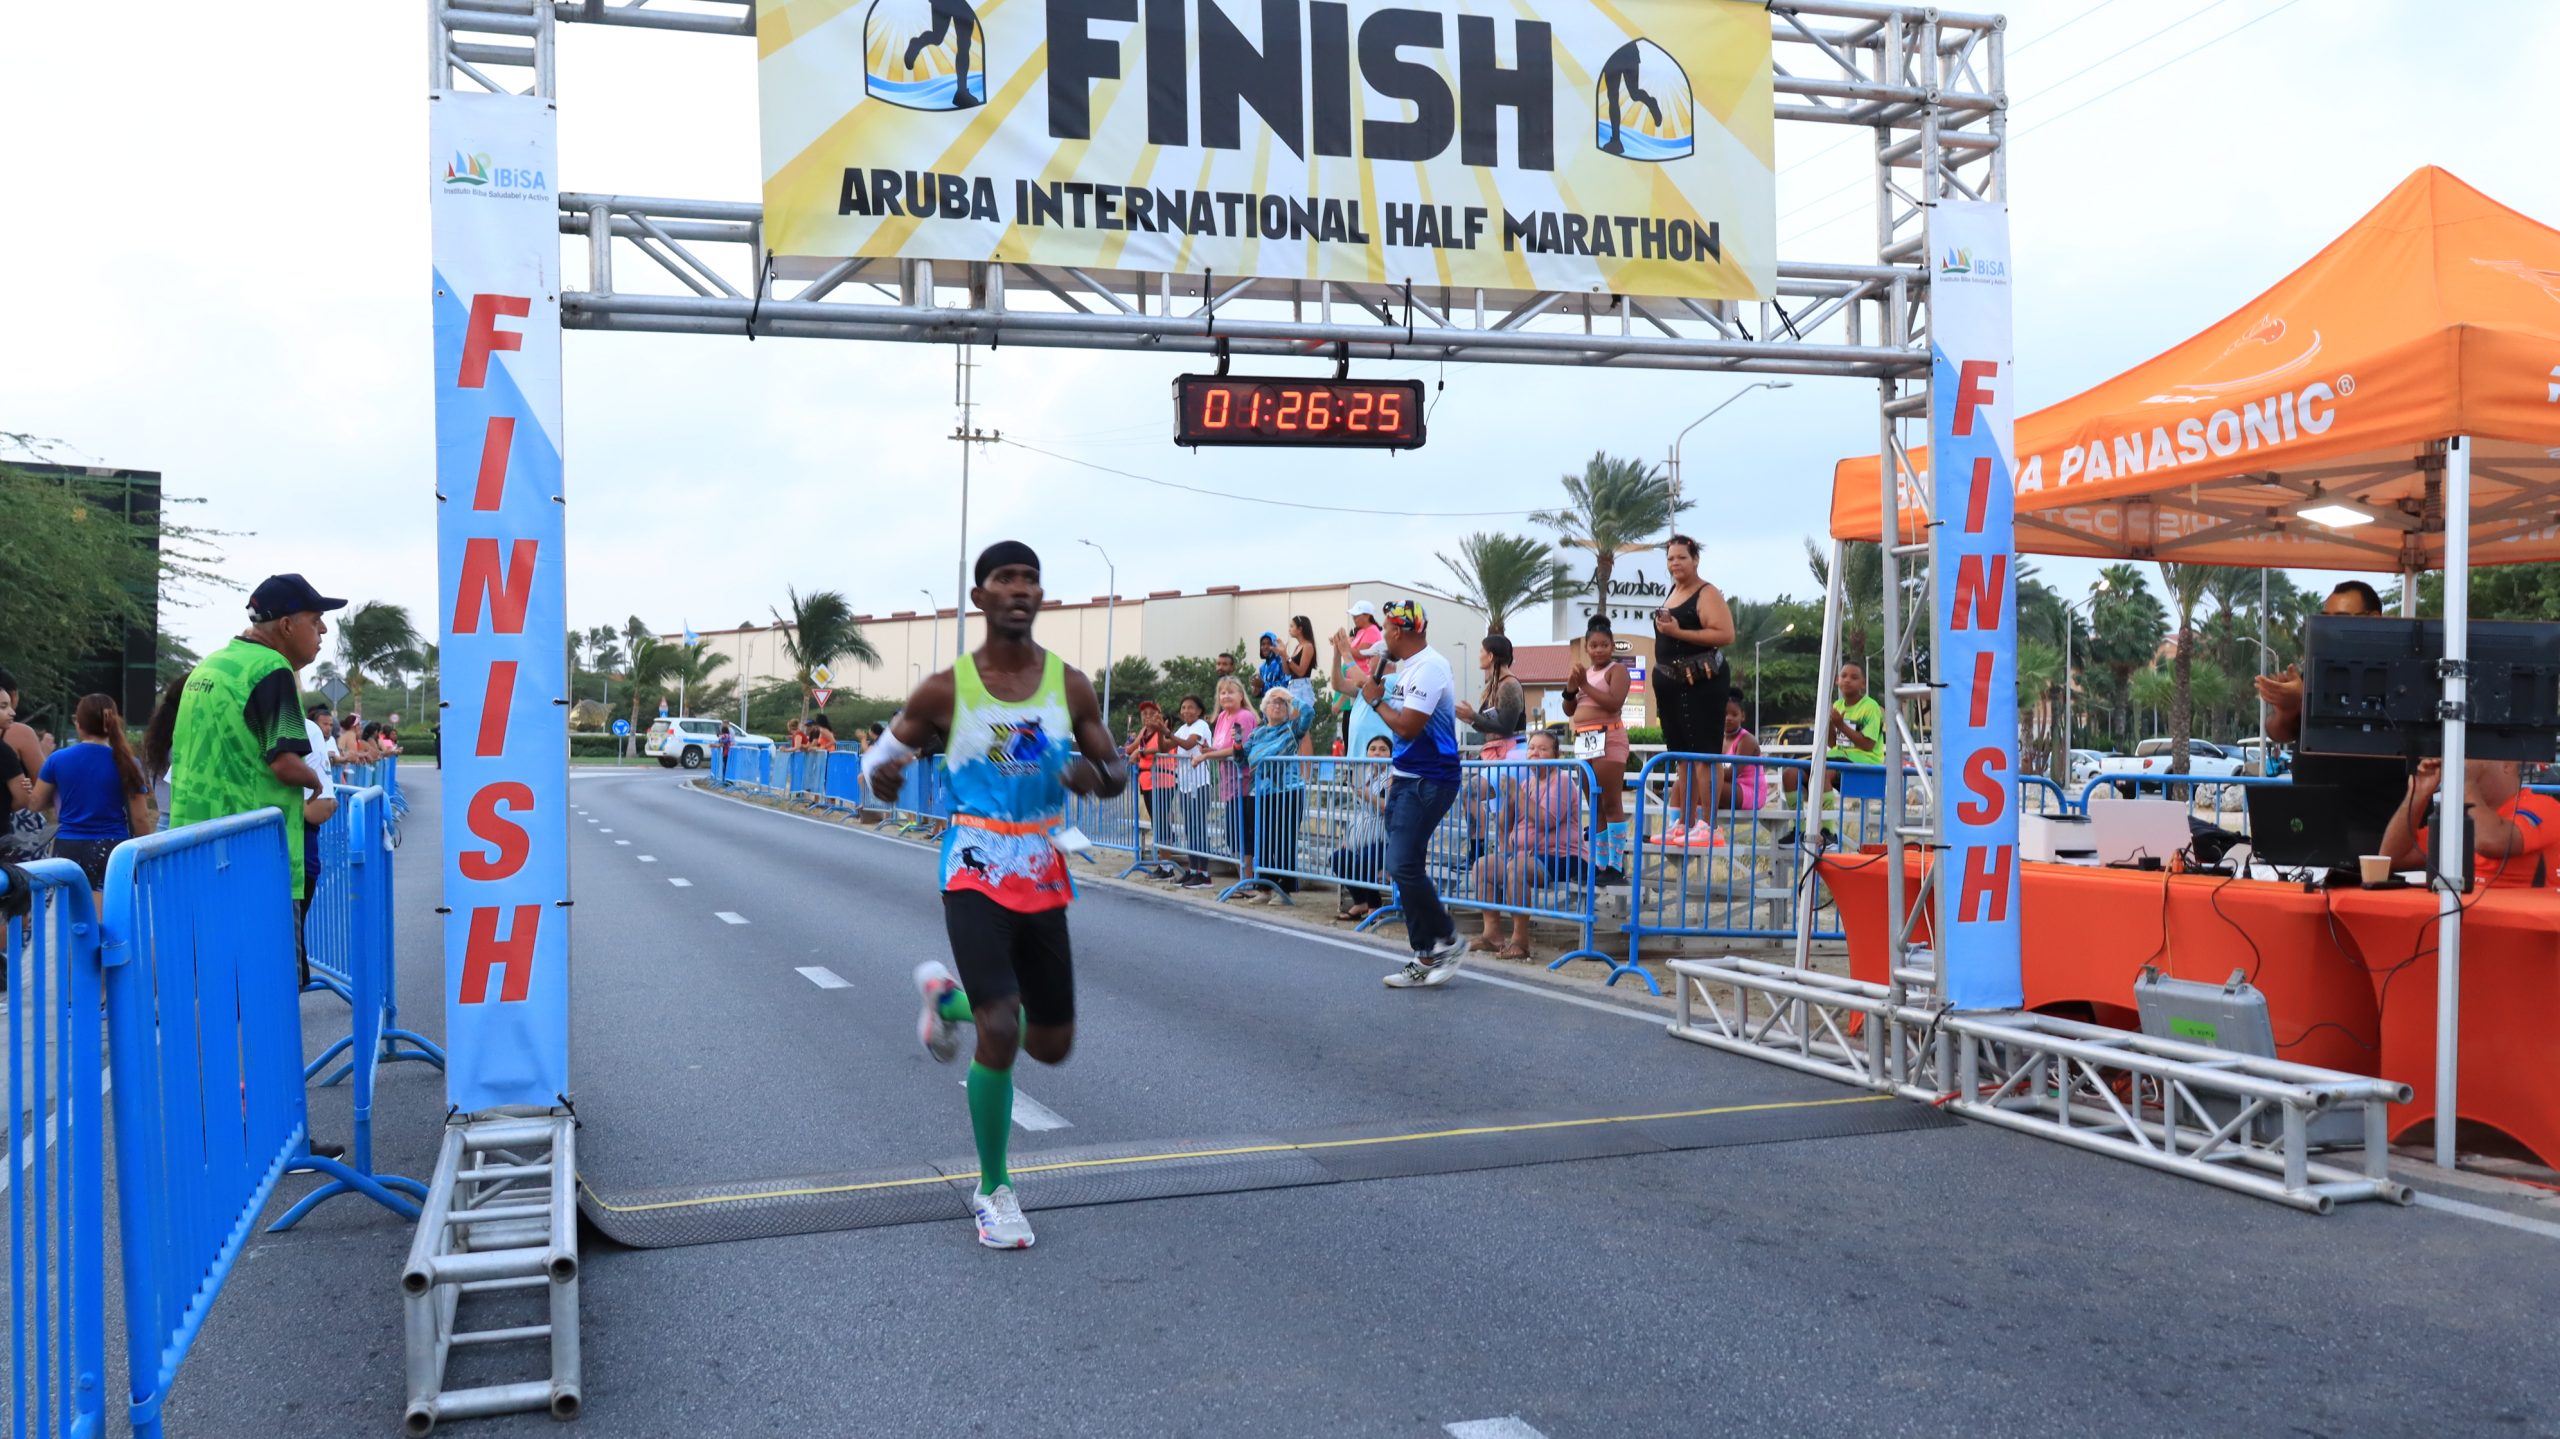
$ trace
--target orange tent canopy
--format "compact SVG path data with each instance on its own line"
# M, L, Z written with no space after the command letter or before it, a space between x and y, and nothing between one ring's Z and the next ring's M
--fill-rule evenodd
M2560 232L2498 204L2441 168L2417 170L2345 234L2267 292L2187 342L2075 397L2017 421L2016 544L2020 552L2265 567L2400 571L2442 567L2441 440L2473 437L2472 564L2560 560ZM1879 460L1844 460L1835 469L1831 530L1835 538L1879 540ZM2374 515L2374 522L2336 529L2298 517L2297 510L2341 499ZM1917 533L1919 497L1905 485L1903 530ZM1925 477L1925 449L1911 463Z

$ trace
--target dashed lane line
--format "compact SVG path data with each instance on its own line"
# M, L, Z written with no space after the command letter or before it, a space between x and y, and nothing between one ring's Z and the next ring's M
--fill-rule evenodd
M643 863L652 863L657 862L656 856L643 854L636 856L637 861Z
M821 989L842 989L851 987L849 982L824 966L804 966L797 969L799 974Z
M1516 1416L1450 1423L1443 1426L1446 1433L1457 1439L1546 1439L1542 1432Z
M631 841L623 839L617 839L613 842L618 846L627 846L631 844Z
M1025 1093L1017 1085L1013 1098L1013 1120L1016 1126L1029 1131L1041 1132L1073 1127L1070 1121ZM963 1079L958 1082L965 1088L968 1081Z
M683 878L670 878L668 882L675 887L691 887L691 880Z
M750 922L741 915L734 912L720 911L715 914L723 922L732 925L745 925Z

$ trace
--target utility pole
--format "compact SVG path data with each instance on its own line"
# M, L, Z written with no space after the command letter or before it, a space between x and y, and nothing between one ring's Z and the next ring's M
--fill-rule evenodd
M972 446L1001 441L1001 431L985 432L973 428L973 372L977 365L970 359L971 347L963 344L955 355L955 400L960 412L960 423L950 438L962 444L959 547L955 583L955 634L954 669L965 652L965 616L970 583L970 558L968 542L968 507Z

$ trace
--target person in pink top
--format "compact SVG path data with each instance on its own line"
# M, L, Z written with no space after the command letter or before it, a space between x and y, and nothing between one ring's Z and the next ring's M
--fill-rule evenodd
M1725 807L1747 814L1759 810L1765 802L1769 786L1767 769L1757 765L1732 765L1733 780L1722 788ZM1736 757L1759 757L1761 751L1752 732L1745 725L1744 701L1739 695L1728 695L1724 725L1726 740L1724 754Z
M1589 821L1583 805L1581 775L1571 767L1520 767L1505 771L1487 814L1488 828L1500 823L1499 836L1473 867L1470 878L1474 893L1499 904L1527 907L1534 903L1540 886L1574 886L1585 882L1589 860ZM1498 950L1502 958L1530 960L1527 914L1509 914L1509 934ZM1553 761L1562 750L1553 730L1539 729L1526 736L1525 759ZM1472 943L1471 948L1490 951L1496 947L1489 922L1487 933Z
M1258 725L1241 679L1231 676L1218 680L1215 692L1216 713L1211 721L1211 741L1200 758L1217 762L1218 794L1224 805L1227 854L1237 862L1241 879L1253 877L1254 796L1247 765L1242 758L1245 741Z

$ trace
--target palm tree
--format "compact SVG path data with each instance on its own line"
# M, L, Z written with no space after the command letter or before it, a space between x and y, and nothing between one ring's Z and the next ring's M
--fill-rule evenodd
M808 692L815 684L814 671L847 657L868 664L878 664L880 656L854 621L852 607L839 591L821 590L804 597L789 587L785 589L792 609L788 619L774 609L775 620L786 627L781 643L785 654L795 665L795 678L802 692L800 718L805 722L809 712Z
M1842 659L1864 664L1876 647L1882 624L1882 552L1878 545L1852 541L1845 546L1842 628ZM1825 548L1809 536L1804 541L1808 566L1814 578L1827 594L1830 581L1828 556Z
M378 601L367 601L348 610L334 627L351 707L360 707L368 670L376 677L389 678L400 669L417 665L419 638L404 606Z
M2107 671L2113 679L2109 711L2111 733L2120 741L2133 724L2132 676L2150 666L2167 631L2167 613L2149 589L2144 573L2131 562L2109 565L2101 572L2108 586L2090 606L2091 636L2089 663Z
M641 708L645 699L663 693L668 682L676 676L684 647L659 640L644 631L630 639L628 719L635 732L642 730Z
M1667 479L1654 474L1643 461L1596 453L1580 475L1565 475L1562 480L1570 503L1566 508L1534 513L1530 521L1557 530L1562 547L1589 550L1594 555L1592 588L1598 608L1606 613L1617 556L1644 550L1671 529L1678 515L1693 506L1674 494Z
M1508 616L1574 593L1579 587L1549 543L1523 536L1476 532L1461 540L1458 556L1436 555L1457 581L1457 598L1487 614L1489 634L1503 634Z
M2173 663L2173 698L2170 706L2171 774L2183 774L2189 771L2189 746L2194 720L2194 658L2197 642L2194 620L2213 578L2214 567L2161 561L2158 566L2174 610L2176 646Z

